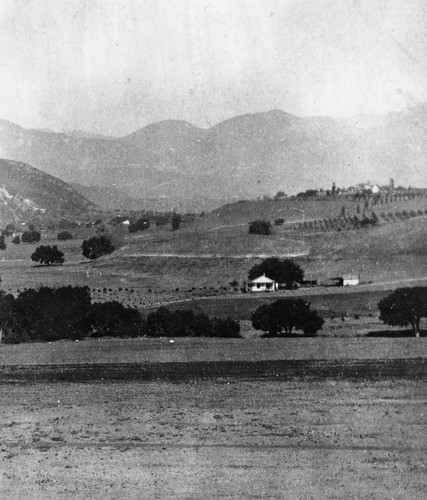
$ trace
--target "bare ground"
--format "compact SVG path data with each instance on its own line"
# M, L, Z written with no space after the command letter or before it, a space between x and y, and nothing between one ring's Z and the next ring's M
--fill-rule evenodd
M423 499L427 487L426 464L427 439L425 434L427 394L425 381L396 380L357 382L327 380L320 382L267 382L259 381L232 383L223 380L177 384L165 383L122 383L1 385L0 498L105 498L288 498Z

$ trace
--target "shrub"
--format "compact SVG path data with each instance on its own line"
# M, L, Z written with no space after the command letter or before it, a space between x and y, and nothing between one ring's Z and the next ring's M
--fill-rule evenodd
M172 230L174 231L179 229L182 221L182 215L177 213L173 213L171 222L172 226Z
M279 219L275 219L274 223L276 224L274 225L283 225L284 223L284 219L282 218L277 218Z
M70 232L66 231L63 231L59 233L58 232L57 239L61 241L65 241L73 238L73 236Z
M33 230L27 230L29 231L24 231L21 237L22 244L23 243L34 243L40 241L41 237L41 233L37 231Z
M143 218L139 218L136 222L129 224L128 229L129 233L133 233L146 230L150 227L150 225L149 221Z
M263 336L275 337L280 336L290 336L293 330L302 330L305 335L310 336L314 335L324 325L324 320L318 315L316 311L310 309L310 304L304 300L299 298L292 298L288 299L280 299L270 304L264 304L257 308L253 313L251 318L253 327L267 333Z
M236 338L240 337L240 326L238 322L229 319L225 320L217 318L210 318L204 314L196 314L190 310L177 310L172 312L163 306L158 309L147 316L146 327L146 335L153 337L221 337Z
M12 243L16 245L19 244L20 244L20 237L21 236L17 235L12 239Z
M272 231L271 227L271 223L269 221L261 220L255 220L249 223L249 234L268 235L270 235Z
M31 256L31 259L35 262L39 262L46 265L57 264L62 264L64 261L64 254L62 251L58 250L57 246L46 246L40 245L42 246L37 247L35 251Z
M84 240L82 244L82 252L83 256L91 260L94 260L104 255L111 254L115 249L112 244L110 239L104 236L100 236L98 237L93 237L88 240Z

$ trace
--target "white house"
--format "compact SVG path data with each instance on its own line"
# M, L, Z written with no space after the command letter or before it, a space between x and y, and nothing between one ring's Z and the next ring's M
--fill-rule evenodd
M343 286L354 286L359 284L360 282L360 276L358 275L344 275L343 278Z
M263 274L263 275L247 283L247 290L250 292L265 292L276 291L278 288L278 283L275 281L269 278Z

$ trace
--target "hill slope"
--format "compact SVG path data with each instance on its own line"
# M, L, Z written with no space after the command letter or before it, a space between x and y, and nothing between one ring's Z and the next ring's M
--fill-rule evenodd
M0 221L2 225L9 222L25 220L35 215L44 216L54 216L62 212L69 214L79 214L94 206L75 190L64 182L52 176L25 164L8 160L0 159Z
M27 162L66 181L105 186L115 185L129 195L140 198L172 197L186 199L196 197L236 199L274 193L280 189L288 193L315 187L328 186L334 181L339 185L349 185L365 180L386 183L391 176L400 184L422 186L425 182L424 166L427 159L427 105L419 105L403 112L380 116L364 116L343 120L318 117L310 118L298 118L279 110L236 117L225 121L209 129L200 129L185 122L172 120L155 123L120 139L80 137L22 128L8 122L0 121L0 154L19 161Z

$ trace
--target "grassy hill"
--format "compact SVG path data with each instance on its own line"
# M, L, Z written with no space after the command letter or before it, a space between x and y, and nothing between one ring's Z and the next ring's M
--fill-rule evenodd
M65 213L69 215L75 215L86 211L94 206L70 186L64 182L52 176L25 164L8 160L0 159L0 223L3 225L9 222L20 221L27 221L29 217L50 217Z

